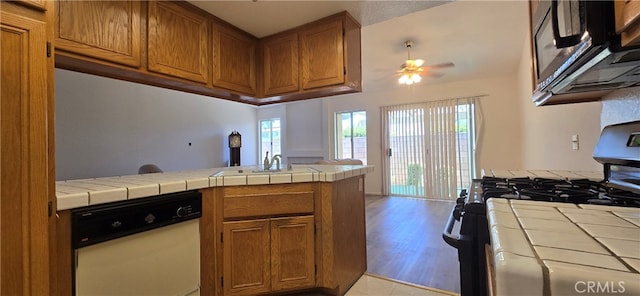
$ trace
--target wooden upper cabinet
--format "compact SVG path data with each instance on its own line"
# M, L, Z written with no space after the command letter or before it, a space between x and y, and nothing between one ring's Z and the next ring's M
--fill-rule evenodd
M272 280L272 290L274 291L297 288L312 287L315 285L314 216L303 216L301 217L296 217L276 218L271 220L271 254L272 268L271 272Z
M299 90L299 50L298 33L292 33L287 35L274 37L263 40L262 46L263 56L263 68L264 90L265 96L275 95L288 92L294 92Z
M621 34L621 46L632 46L640 44L640 0L616 0L614 5L615 11L616 32Z
M56 1L56 38L55 45L57 50L69 52L124 65L136 67L140 67L141 31L141 3L137 1Z
M343 24L342 19L338 19L326 23L315 25L305 30L300 33L301 55L302 89L308 89L344 83L344 74L345 74L343 49Z
M256 63L257 39L250 35L241 31L227 28L220 25L214 25L213 33L214 59L214 68L213 85L219 87L246 94L252 95L256 95Z
M209 57L208 53L209 43L209 24L207 16L193 9L188 9L179 2L157 1L149 1L148 6L148 67L150 71L206 84L209 80Z

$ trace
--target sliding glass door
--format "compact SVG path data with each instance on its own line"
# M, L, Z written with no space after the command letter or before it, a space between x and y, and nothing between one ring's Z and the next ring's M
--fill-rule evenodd
M383 172L386 178L384 189L385 194L423 197L439 199L455 199L461 189L469 186L471 178L475 177L476 111L477 99L469 98L382 107L383 137L387 157L383 161Z

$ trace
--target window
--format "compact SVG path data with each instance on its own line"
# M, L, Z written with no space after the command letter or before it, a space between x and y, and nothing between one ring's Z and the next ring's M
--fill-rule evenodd
M269 151L270 157L277 154L281 154L281 123L280 118L272 118L274 119L260 120L260 155L259 159L262 160L266 154Z
M366 128L366 111L354 111L352 112L346 112L336 113L335 126L335 140L336 146L335 157L342 159L347 158L360 159L365 165L367 162L367 151Z
M471 97L382 107L383 135L384 146L387 154L382 166L386 179L383 185L383 194L414 196L441 199L455 199L461 189L468 188L476 171L476 132L480 130L476 118L479 102L476 97Z

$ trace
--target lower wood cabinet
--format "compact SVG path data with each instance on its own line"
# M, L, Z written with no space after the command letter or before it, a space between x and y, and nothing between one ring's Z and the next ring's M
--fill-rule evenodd
M315 285L314 216L297 216L291 217L225 222L223 224L223 285L224 295L253 295L273 291L311 287Z

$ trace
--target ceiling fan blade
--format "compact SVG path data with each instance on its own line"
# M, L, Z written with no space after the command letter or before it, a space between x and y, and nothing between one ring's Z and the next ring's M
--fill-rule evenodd
M443 68L454 67L455 65L454 63L450 62L445 62L447 63L442 63L438 64L430 65L425 66L425 67L433 69L438 69Z
M423 76L428 77L434 78L438 78L444 76L444 74L443 73L427 72L423 74Z

